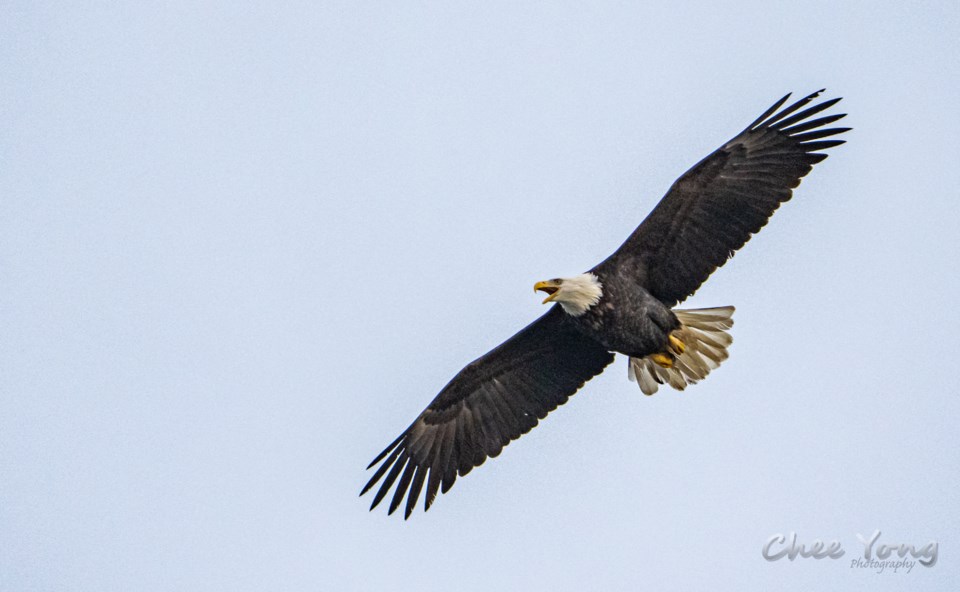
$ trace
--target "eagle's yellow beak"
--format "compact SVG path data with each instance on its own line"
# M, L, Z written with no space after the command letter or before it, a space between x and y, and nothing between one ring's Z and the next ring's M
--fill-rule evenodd
M543 291L549 295L544 299L542 303L545 304L554 300L557 295L560 288L558 283L554 281L539 281L534 286L535 293L537 291Z

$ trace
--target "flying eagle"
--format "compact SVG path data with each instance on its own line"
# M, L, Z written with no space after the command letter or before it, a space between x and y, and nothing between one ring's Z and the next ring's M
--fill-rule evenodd
M360 495L383 480L372 501L371 511L397 483L388 509L391 514L405 501L405 518L409 517L426 485L424 511L429 509L439 491L446 493L456 481L531 429L613 361L615 352L628 356L628 375L649 396L663 383L679 390L704 378L727 357L734 307L688 310L673 308L691 295L720 266L761 229L812 168L828 156L820 151L842 144L843 140L827 139L851 128L825 127L846 115L836 114L810 119L839 102L839 97L804 108L821 94L820 90L780 110L791 95L784 96L746 128L680 177L650 214L611 256L582 275L537 282L533 289L547 293L544 303L555 302L548 312L501 345L464 367L444 388L407 429L372 461L367 469L380 465Z

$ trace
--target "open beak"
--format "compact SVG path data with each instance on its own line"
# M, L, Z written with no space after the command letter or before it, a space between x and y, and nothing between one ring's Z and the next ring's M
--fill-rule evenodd
M549 295L543 300L543 304L553 301L559 291L559 287L556 283L549 281L539 281L534 286L535 293L537 291L543 291Z

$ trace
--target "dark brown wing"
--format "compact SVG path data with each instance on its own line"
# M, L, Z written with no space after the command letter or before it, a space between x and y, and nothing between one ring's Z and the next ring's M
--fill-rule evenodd
M601 372L615 356L595 342L583 336L572 327L558 305L551 310L507 341L467 366L451 380L405 432L386 448L367 468L383 462L361 492L365 493L386 476L373 499L371 510L379 504L399 477L389 508L391 514L398 508L406 494L405 518L409 517L426 482L427 488L424 509L428 510L440 488L445 494L459 475L464 476L488 457L496 457L506 445L531 429L552 410L562 404L588 380Z
M604 273L618 272L635 274L645 288L664 303L673 306L692 295L709 276L763 227L780 204L790 199L802 177L827 156L819 151L844 143L840 140L822 140L847 131L851 128L823 128L846 115L838 114L809 119L837 103L839 98L826 101L796 112L820 95L820 90L777 112L790 96L783 97L743 131L680 177L656 207L617 251L596 268Z

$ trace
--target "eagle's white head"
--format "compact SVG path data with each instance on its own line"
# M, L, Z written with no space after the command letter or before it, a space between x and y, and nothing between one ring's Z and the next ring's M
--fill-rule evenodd
M543 303L555 301L561 305L565 312L573 316L580 316L599 302L602 295L602 285L597 276L591 273L585 273L569 278L559 278L538 282L534 286L534 291L542 291L548 294Z

